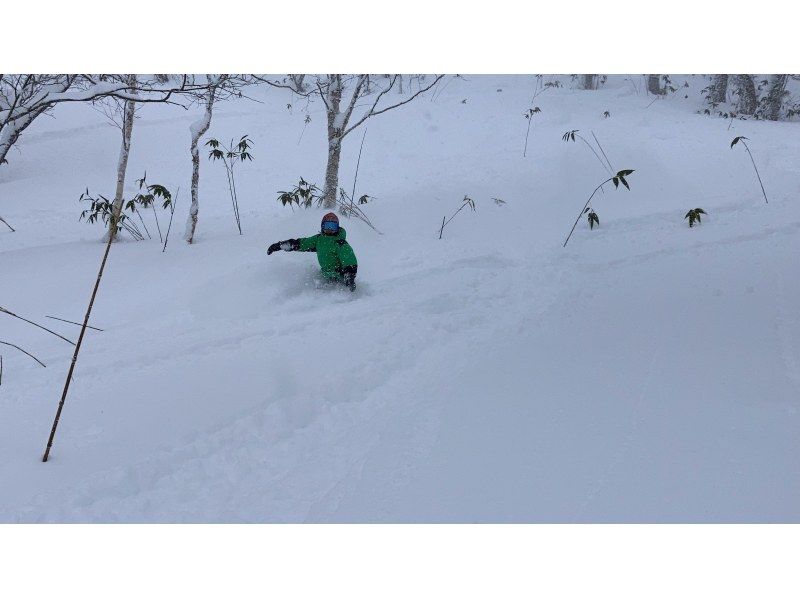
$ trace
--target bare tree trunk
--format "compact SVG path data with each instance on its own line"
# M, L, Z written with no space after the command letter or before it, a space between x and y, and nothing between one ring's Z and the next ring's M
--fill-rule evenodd
M337 138L329 138L328 156L325 177L325 181L323 205L324 209L335 209L337 202L337 198L339 169L341 149L341 140Z
M325 183L323 195L323 208L333 210L336 206L336 195L338 191L338 179L341 148L341 137L345 123L340 108L342 93L341 75L328 75L328 90L326 94L326 106L328 126L328 156L325 177Z
M746 74L734 75L734 82L739 99L738 104L738 110L741 114L748 115L753 115L757 107L757 98L755 86L752 75Z
M596 74L582 74L582 81L581 88L585 90L596 90Z
M198 219L199 207L198 191L200 160L198 145L200 139L209 129L211 122L215 97L215 88L210 86L206 102L206 106L204 116L198 121L192 124L191 129L191 150L192 167L191 190L191 204L184 237L189 244L193 243L193 239Z
M713 76L710 97L711 102L715 104L720 104L725 102L727 97L727 90L729 75L725 74L718 74Z
M647 77L647 88L648 92L654 95L665 95L666 91L661 84L661 75L657 74L648 74Z
M123 109L122 140L118 162L117 173L117 183L113 205L113 217L109 222L109 229L107 233L106 240L110 238L112 242L116 235L116 225L122 212L124 195L124 188L132 134L133 124L135 113L135 101L129 100L125 100ZM132 88L135 94L136 79L136 75L128 75L128 83Z
M766 100L766 106L765 115L767 119L775 121L779 120L785 94L785 90L788 78L788 74L777 74L771 76L770 88Z
M329 74L323 87L320 77L316 82L319 93L325 105L327 117L328 151L323 198L323 206L327 209L335 209L337 202L339 166L343 139L351 132L370 118L394 109L410 102L442 80L443 75L437 75L434 81L402 101L377 109L378 104L383 96L390 91L400 75L393 76L387 87L377 95L371 106L352 123L350 121L359 98L363 97L362 92L369 76L365 74L357 75L353 80L352 92L346 103L345 111L342 111L340 106L343 94L342 75Z

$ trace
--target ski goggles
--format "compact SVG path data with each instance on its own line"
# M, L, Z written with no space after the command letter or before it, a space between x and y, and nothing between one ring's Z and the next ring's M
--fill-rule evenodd
M339 223L332 221L323 221L321 227L322 232L329 233L334 233L338 232L339 228Z

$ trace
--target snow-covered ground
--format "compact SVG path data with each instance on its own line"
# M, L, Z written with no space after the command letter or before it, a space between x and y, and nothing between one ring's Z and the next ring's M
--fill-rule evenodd
M252 136L255 159L236 173L244 236L236 232L222 165L203 160L197 245L187 246L180 238L188 210L189 127L200 111L146 105L135 125L127 188L146 170L149 181L182 188L168 250L155 241L116 243L112 249L91 322L105 331L87 333L49 464L40 462L72 353L70 345L0 313L0 339L21 345L43 359L46 369L6 346L0 400L0 522L799 522L800 501L800 124L729 120L699 115L704 77L674 76L680 91L656 102L623 76L613 76L599 92L572 89L568 76L530 101L537 83L532 76L448 78L438 91L369 121L356 191L377 197L364 208L383 235L354 220L343 222L360 263L356 294L314 288L315 258L311 254L265 252L269 242L316 233L322 211L281 208L276 195L303 177L321 185L326 148L322 107L271 88L251 91L263 104L243 100L221 105L207 137ZM18 232L0 231L0 305L76 338L78 329L43 316L81 320L102 255L101 229L78 221L80 192L113 194L120 133L88 106L68 105L32 126L0 171L0 213ZM560 139L570 128L596 134L615 169L631 168L630 190L609 188L592 202L602 225L591 232L583 218L566 249L561 244L588 194L607 174L585 145ZM340 184L350 190L362 129L345 139ZM771 201L766 205L744 148L728 146L737 135L747 136ZM437 238L441 219L458 208L465 194L476 201L477 211L462 211ZM524 158L525 110L539 105ZM699 206L709 215L690 230L683 215ZM312 119L298 143L307 113Z

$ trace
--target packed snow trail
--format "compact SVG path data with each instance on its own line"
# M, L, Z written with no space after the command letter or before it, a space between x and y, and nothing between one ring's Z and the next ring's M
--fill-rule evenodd
M690 79L692 96L650 103L613 76L602 91L552 90L536 99L543 109L531 131L527 159L521 157L532 78L495 76L453 81L440 93L372 124L359 171L359 188L379 198L366 207L382 235L353 220L344 224L359 261L356 293L315 289L316 259L311 254L265 254L272 241L315 233L323 212L280 208L274 198L298 177L324 171L324 121L316 111L299 147L296 142L306 113L287 115L277 90L263 91L266 104L221 104L210 134L222 138L250 133L256 158L237 174L244 237L235 230L223 171L203 162L197 245L188 246L176 237L163 255L158 242L114 244L91 322L105 332L88 331L49 464L39 462L71 354L69 345L9 318L0 321L2 336L29 348L49 365L44 370L24 356L6 353L0 399L0 521L468 521L800 521L800 316L798 177L800 149L796 123L729 122L693 114L703 81ZM0 169L0 208L18 232L0 233L0 275L4 306L36 320L48 315L77 320L83 312L103 249L98 228L79 223L76 197L86 186L101 191L113 178L118 142L116 129L96 125L96 113L75 106L30 130L8 168ZM173 188L189 179L188 126L197 117L160 109L143 110L129 168ZM612 189L594 203L602 225L591 232L581 221L566 250L560 244L587 194L605 174L586 149L560 140L567 128L593 129L616 166L635 169L629 191ZM727 147L734 133L759 140L753 151L772 194L766 207L747 163ZM477 212L463 210L437 239L442 216L452 214L466 194L476 200ZM358 152L358 143L343 148L343 185ZM697 206L710 215L690 230L682 215ZM75 335L75 326L52 323L61 334ZM187 201L174 217L182 223Z

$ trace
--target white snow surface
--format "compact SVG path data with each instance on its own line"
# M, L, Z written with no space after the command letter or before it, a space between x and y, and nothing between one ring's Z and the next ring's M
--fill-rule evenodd
M162 254L153 220L146 221L156 240L114 244L90 323L105 331L87 333L49 463L40 462L74 349L54 337L0 313L0 340L17 343L42 358L47 368L2 345L4 369L0 397L0 522L800 522L800 137L797 122L735 121L700 115L703 76L674 76L679 92L656 102L618 75L597 91L574 90L567 75L562 89L548 89L531 102L536 82L532 75L447 77L440 89L369 121L356 190L378 198L363 207L382 235L358 221L341 218L360 263L356 293L317 288L315 255L279 252L267 257L269 243L316 233L323 211L283 208L275 198L303 177L322 186L327 143L323 107L274 88L249 90L263 105L245 100L218 104L207 138L253 138L255 161L236 167L243 236L236 232L223 167L202 158L197 243L189 247L179 236L189 208L189 128L203 110L144 105L134 128L127 187L131 195L140 176L180 191L168 249ZM18 232L0 231L0 305L77 339L78 328L44 316L81 321L104 249L100 227L78 222L80 192L113 194L120 133L88 106L66 104L31 126L0 171L0 213ZM615 169L631 168L630 191L609 186L593 203L601 226L590 231L583 217L566 249L561 245L580 208L606 173L584 145L560 140L569 128L596 134ZM351 191L361 129L344 141L340 185ZM746 135L771 202L765 203L744 147L728 147L736 135ZM463 210L437 238L442 217L454 213L466 194L475 200L477 211ZM540 105L523 159L527 108ZM690 230L683 214L698 206L709 214ZM313 119L298 143L307 113Z

